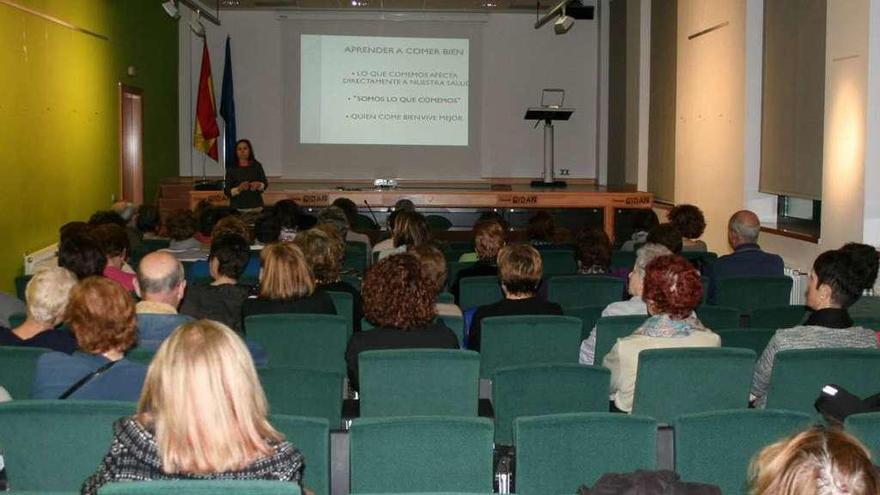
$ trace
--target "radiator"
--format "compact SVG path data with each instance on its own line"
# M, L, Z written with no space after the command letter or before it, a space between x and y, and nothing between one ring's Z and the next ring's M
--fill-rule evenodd
M805 296L809 281L808 274L790 267L784 267L784 274L792 279L793 283L790 298L790 305L805 305L806 301Z
M24 275L32 275L40 265L52 262L56 258L57 254L58 244L56 243L51 245L30 253L24 254Z

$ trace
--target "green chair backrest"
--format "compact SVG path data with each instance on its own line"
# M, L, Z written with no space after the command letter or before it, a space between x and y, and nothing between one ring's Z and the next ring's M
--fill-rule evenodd
M361 274L365 273L367 266L367 245L362 242L346 242L344 259L343 264L343 268L347 270L352 270Z
M360 388L360 417L423 416L477 416L478 410L479 373L479 353L472 351L441 349L400 349L367 351L360 354L358 363Z
M353 334L354 303L352 294L347 292L331 291L327 291L327 293L332 299L338 315L345 318L348 332L349 339Z
M460 346L463 342L464 328L464 321L463 317L459 316L449 315L438 315L437 320L441 321L449 328L455 333Z
M770 328L775 329L796 327L801 324L806 317L807 310L806 306L800 305L785 305L785 306L761 308L752 311L749 316L749 326L755 328Z
M708 304L710 282L710 278L706 276L701 276L701 281L702 293L701 304L704 305Z
M880 381L880 349L826 349L807 349L782 351L776 354L767 395L766 408L785 409L815 414L814 402L825 384L836 384L861 397L865 397L875 393L877 385Z
M578 412L607 412L610 380L610 371L605 368L575 364L550 364L518 366L497 369L492 378L492 402L495 414L495 444L513 445L513 421L519 417Z
M447 286L451 288L457 279L459 271L465 268L469 268L475 264L475 262L459 262L456 257L455 261L450 260L449 261L447 257Z
M561 305L564 309L587 306L600 306L604 307L613 302L622 300L624 288L624 281L618 277L587 275L567 275L565 276L553 276L548 281L548 299Z
M27 284L34 275L22 275L15 277L15 282L16 294L17 298L22 301L26 302L26 288Z
M633 269L636 259L636 253L632 251L613 251L612 253L611 266L620 268Z
M27 317L26 313L12 313L8 318L9 328L15 328L19 326L24 323Z
M582 324L579 319L567 316L519 316L488 317L482 321L480 377L490 378L498 368L521 365L534 364L578 363Z
M493 426L491 420L485 418L441 417L413 417L409 418L360 418L353 421L350 431L350 469L351 493L355 494L410 491L491 492L493 488Z
M566 316L570 316L580 318L582 322L582 339L588 338L600 317L602 312L606 308L603 306L580 306L582 307L563 308L563 311Z
M454 296L450 293L445 291L441 292L437 295L436 301L437 303L446 304L454 304Z
M635 315L604 317L599 318L596 324L596 331L597 331L594 363L598 365L602 364L604 356L613 348L619 338L623 338L631 334L648 318L647 314L643 315Z
M656 468L656 433L657 425L654 419L641 416L609 413L572 413L566 414L519 418L514 421L514 431L516 454L516 492L521 495L539 495L571 493L581 484L592 486L603 474L617 472L631 472L640 469L652 470Z
M350 285L359 291L361 290L361 279L354 275L350 274L345 274L342 276L342 280Z
M844 424L846 431L856 437L869 449L876 465L878 455L880 455L880 412L851 415L847 417Z
M143 248L148 252L151 252L163 249L167 249L170 245L170 239L142 239L141 243Z
M100 495L234 495L244 493L251 495L301 495L302 491L295 483L280 481L254 480L155 480L151 481L123 482L109 483L99 490Z
M671 424L676 417L685 414L730 409L747 408L749 404L749 392L754 371L755 355L752 350L733 348L667 348L640 351L632 413L650 416L662 423Z
M157 350L146 349L146 348L135 347L130 349L126 354L127 358L133 361L141 363L148 366L151 362L157 351Z
M783 276L781 277L746 277L721 279L717 281L717 294L716 301L717 305L738 308L744 315L760 308L784 306L790 303L790 296L793 282L790 277Z
M78 492L84 480L94 472L110 448L113 435L113 423L119 418L132 415L135 411L135 403L66 400L34 401L16 401L0 404L0 437L10 487L17 491L59 491Z
M325 419L332 429L341 429L341 410L342 412L344 374L338 371L315 370L291 367L258 368L258 374L272 413Z
M50 349L6 346L0 346L0 386L4 387L13 399L30 399L31 395L36 365L37 361L42 354L52 351Z
M725 495L748 494L748 470L751 459L766 446L807 427L811 420L809 415L790 411L747 409L740 409L687 415L677 418L674 425L676 471L684 481L706 483L718 486Z
M503 299L499 278L496 276L477 276L464 278L460 281L459 306L464 310L489 304L495 303Z
M853 317L854 325L862 327L876 331L880 331L880 317L867 317L864 316L860 317Z
M547 278L560 275L572 275L577 273L577 264L574 255L573 249L544 249L539 251L542 259L543 269L543 276Z
M853 304L847 310L852 318L871 317L873 318L880 317L880 295L876 295L872 296L862 296Z
M326 420L319 418L294 416L279 414L271 414L268 421L278 431L284 435L286 440L299 450L303 455L306 464L303 474L303 486L312 491L317 495L330 495L330 429Z
M740 311L736 308L717 306L701 305L696 311L698 317L705 327L713 330L717 329L738 328L740 321Z
M248 339L262 346L267 351L270 366L290 366L344 372L346 371L344 356L348 340L348 328L345 317L334 315L298 314L265 314L245 317L244 324Z
M713 252L689 251L681 251L681 256L690 261L698 261L704 264L713 263L718 257L717 253Z
M720 329L715 331L721 338L722 347L729 348L742 348L754 350L756 357L760 357L769 342L776 332L776 328L732 328L730 329Z

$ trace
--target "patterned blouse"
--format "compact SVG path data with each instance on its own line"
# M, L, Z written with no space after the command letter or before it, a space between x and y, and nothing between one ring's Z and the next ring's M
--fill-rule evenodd
M294 482L301 485L303 458L300 452L288 442L270 443L275 451L273 455L259 459L243 470L204 475L170 474L163 472L160 453L154 435L131 417L118 419L114 424L114 437L109 451L99 466L97 471L85 481L81 489L82 495L96 495L100 487L107 483L123 481L137 481L185 479L205 480L209 479L224 480L277 480Z

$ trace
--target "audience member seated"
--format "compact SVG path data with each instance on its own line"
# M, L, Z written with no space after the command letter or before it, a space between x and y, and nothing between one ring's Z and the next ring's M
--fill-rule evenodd
M166 222L167 229L170 240L169 246L166 251L172 253L177 259L189 261L203 259L205 254L201 242L194 237L198 225L195 217L190 211L184 210L178 210L170 214Z
M135 415L117 420L113 426L114 436L108 452L93 475L84 482L81 492L85 495L95 495L106 483L119 482L181 479L278 480L302 484L303 456L267 421L268 406L252 361L240 339L225 325L206 320L199 320L179 327L160 348L151 364Z
M142 259L138 269L136 284L137 293L142 299L136 306L138 332L139 336L138 345L146 349L155 349L180 325L193 319L189 316L178 314L178 308L186 290L186 283L183 266L174 256L167 252L159 251L147 255Z
M406 252L431 241L430 231L425 218L422 214L414 211L404 210L397 215L394 221L394 227L392 231L392 238L393 248L379 252L379 260L391 255Z
M107 261L103 272L104 276L118 282L129 291L134 291L134 284L135 274L127 270L126 260L130 249L129 238L123 228L113 224L96 225L92 230L92 235L100 247Z
M300 229L301 225L304 221L304 217L298 205L292 200L282 200L275 203L273 211L280 224L281 230L279 240L283 242L289 242L293 240Z
M563 315L562 309L558 304L542 300L536 296L543 274L542 260L538 251L529 244L515 244L504 246L498 253L498 269L501 287L504 299L495 303L479 307L473 316L468 337L468 349L480 351L481 323L483 319L496 316L527 315Z
M253 239L253 233L240 214L234 214L221 218L215 225L211 233L211 239L225 235L237 235L243 238L248 242L249 247Z
M751 391L752 397L760 407L764 405L776 354L781 351L795 349L844 348L875 348L878 342L874 331L860 327L855 327L846 309L861 297L863 276L856 271L861 265L851 251L832 250L822 253L815 261L810 275L806 298L806 305L813 310L803 325L777 331L757 361Z
M552 216L547 211L540 210L535 213L528 219L526 233L529 243L538 249L553 247L555 243L557 234L555 222Z
M291 313L326 314L336 314L336 309L331 298L326 292L316 289L316 284L305 258L300 248L290 243L277 243L266 246L261 253L262 269L260 273L259 295L248 299L243 306L243 317L260 314Z
M46 269L38 273L28 282L26 290L27 308L27 317L24 323L12 330L0 326L0 346L18 346L46 348L69 354L76 350L76 341L71 334L66 331L54 329L62 322L67 307L71 291L77 283L77 277L67 269L58 267Z
M577 261L578 273L585 275L603 275L608 274L610 268L612 253L612 248L610 240L604 230L597 228L593 228L582 232L577 239L575 249L575 253Z
M619 339L603 360L603 366L611 370L611 396L615 406L621 411L630 412L632 408L639 354L642 350L662 348L697 347L720 347L720 337L703 326L694 313L701 301L702 291L700 274L686 259L673 255L656 257L646 267L644 281L643 295L650 317L630 336Z
M336 206L330 206L323 209L318 213L318 221L317 225L333 225L336 229L343 242L346 238L350 228L350 223L348 218L343 210Z
M358 357L360 353L369 350L415 348L436 348L459 349L458 340L454 333L442 323L436 323L435 292L430 281L426 277L422 269L422 263L412 254L407 253L387 257L379 262L366 273L363 286L366 319L376 327L372 330L357 333L350 339L346 353L349 380L354 390L358 390Z
M704 215L701 209L696 206L688 204L683 204L674 207L668 214L668 220L682 235L683 246L682 250L686 252L705 252L708 250L705 242L699 239L704 233L706 226Z
M237 214L238 211L228 206L220 206L209 203L197 209L194 216L197 220L197 231L193 237L202 245L210 245L212 232L217 223L225 217Z
M425 244L413 250L412 253L420 259L424 276L430 283L435 295L435 300L444 287L447 276L447 266L444 254L435 245ZM445 316L462 316L462 311L457 305L450 303L444 303L436 302L435 307L438 315Z
M476 264L459 271L455 280L449 289L457 303L459 298L460 282L462 278L477 276L498 276L497 257L499 252L506 242L505 231L502 224L490 220L478 222L473 229L475 250L477 258Z
M137 209L133 203L125 201L117 201L111 206L111 210L118 214L125 221L124 228L129 241L130 250L140 248L143 240L143 234L140 230L136 228L135 224Z
M637 252L636 260L633 269L629 274L628 285L628 291L631 296L630 300L613 302L606 307L601 313L602 317L634 315L648 315L647 305L643 299L644 283L647 265L656 258L673 254L665 246L647 243L643 245ZM582 342L580 350L579 363L586 365L594 365L596 338L596 328L594 327L589 337Z
M103 277L88 277L72 289L65 319L76 339L79 350L70 355L59 352L49 352L39 358L36 365L32 395L34 399L52 399L65 398L87 400L103 400L136 401L140 393L146 373L146 366L124 358L124 353L136 343L137 335L134 299L120 284Z
M208 260L210 274L213 281L209 284L188 286L180 308L180 313L199 319L210 319L227 325L237 332L242 334L242 308L250 293L252 287L238 283L251 257L250 248L247 241L235 233L213 237Z
M254 236L255 242L253 246L254 249L261 249L266 245L279 241L281 233L281 225L277 217L270 211L264 211L256 220L254 228Z
M162 234L162 223L159 208L153 205L141 205L138 209L135 224L136 228L141 234L143 240L149 240L166 239Z
M880 493L880 476L867 448L856 439L841 429L834 427L816 426L768 446L753 458L750 468L750 495L875 495Z
M115 211L111 210L101 210L92 214L88 222L91 227L102 225L111 224L117 225L124 228L126 225L126 220Z
M710 278L709 302L714 304L717 288L717 282L723 279L754 276L779 277L784 275L784 264L782 258L775 254L764 252L757 243L760 230L760 222L756 214L747 210L741 210L730 218L728 226L728 239L730 246L735 250L731 254L719 257L715 262L707 266L704 273Z
M633 227L634 229L630 239L626 241L621 245L620 250L631 252L635 251L642 245L646 243L649 233L660 223L656 213L652 210L638 210L632 213L636 216Z
M320 291L346 292L352 295L353 305L353 323L354 331L360 331L363 315L363 302L360 292L350 284L342 279L341 272L345 249L344 242L333 224L319 225L319 226L300 233L293 242L299 247L311 269L315 282L315 290Z
M58 257L58 266L70 270L81 280L93 276L102 276L107 264L107 260L99 245L91 235L82 231L64 237L59 246Z
M659 244L664 246L674 254L681 254L683 247L683 240L681 232L671 223L663 223L652 229L647 238L647 243Z
M387 218L387 230L392 233L393 233L397 215L404 211L415 212L415 207L411 200L405 199L401 199L396 202ZM372 249L372 253L377 253L394 248L393 238L387 238L375 244Z
M350 227L354 228L356 219L358 214L358 207L350 198L338 198L331 203L342 210L347 218ZM364 243L367 247L367 253L371 252L371 242L369 237L365 234L354 231L350 229L347 233L345 239L346 242L359 242Z

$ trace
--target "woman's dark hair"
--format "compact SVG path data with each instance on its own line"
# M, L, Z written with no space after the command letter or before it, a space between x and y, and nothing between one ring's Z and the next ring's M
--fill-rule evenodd
M151 205L142 205L138 208L136 222L136 228L143 233L157 233L161 225L161 219L158 207Z
M229 207L221 206L210 206L202 210L198 218L197 227L199 233L205 236L210 236L214 228L219 221L226 217L236 214L236 210Z
M296 229L300 227L302 213L300 208L294 200L280 200L274 206L274 213L282 228L291 229Z
M826 284L831 290L831 298L833 303L843 308L847 308L857 301L861 295L865 281L864 276L858 272L861 264L851 253L841 249L827 251L819 255L814 262L813 269L817 279L817 286Z
M125 228L126 222L117 212L110 210L96 211L90 218L88 223L93 226L108 224L115 224Z
M675 207L668 212L668 221L679 230L684 238L691 239L697 239L702 236L705 230L706 226L704 215L700 208L696 206L688 204L683 204Z
M67 238L81 234L88 235L90 231L91 227L88 223L80 221L71 221L61 226L59 230L59 242L63 242Z
M487 221L492 221L498 223L502 227L505 232L509 231L509 226L508 222L504 219L503 215L498 212L494 210L484 212L480 215L474 225Z
M657 226L650 231L646 243L652 243L659 244L668 248L672 253L677 254L681 253L683 246L682 234L672 223L665 223Z
M250 247L246 239L236 234L224 234L212 239L210 248L209 259L218 259L218 272L222 275L237 280L241 277L250 260L251 254Z
M541 210L532 215L528 220L526 231L529 241L547 242L552 242L555 236L556 230L555 222L552 216L548 212Z
M674 319L683 319L689 316L701 302L703 289L700 274L692 264L682 257L675 255L659 256L647 264L644 282L643 299L653 306L654 314L668 314Z
M396 254L382 260L368 271L363 282L363 295L365 316L371 323L381 326L407 330L426 326L436 317L435 290L423 271L421 261L416 256L409 254Z
M70 270L81 280L91 276L101 276L107 264L107 260L98 243L90 235L82 234L67 236L60 244L58 254L58 263L60 267Z
M862 277L861 285L863 290L872 289L878 276L878 267L880 267L880 258L876 249L872 246L866 244L850 242L844 245L840 250L850 255L855 267L855 272Z
M612 248L610 240L607 234L601 229L595 228L584 231L578 236L576 244L576 258L582 268L587 269L594 267L601 267L603 271L607 271L610 266L612 254Z
M650 209L646 210L637 210L633 224L633 232L649 232L655 228L660 224L659 219L655 211Z
M239 139L236 143L236 147L235 145L236 151L239 144L244 143L248 145L249 151L249 155L248 160L251 162L255 162L256 160L254 149L252 144L250 140L248 139Z
M262 244L267 244L278 241L281 231L281 225L277 217L271 212L263 212L256 220L254 228L254 233L256 240Z
M91 232L93 239L97 242L103 253L107 258L119 256L130 252L130 243L125 229L115 224L102 224L94 227Z
M177 210L170 214L166 222L169 237L173 240L180 241L188 239L196 233L197 222L192 212L185 210Z
M357 206L350 198L341 197L334 200L331 206L335 206L341 209L345 214L348 220L350 227L354 225L358 212Z
M392 234L393 243L395 247L404 246L408 248L413 248L430 241L430 230L423 215L415 211L410 211L402 210L396 217Z

